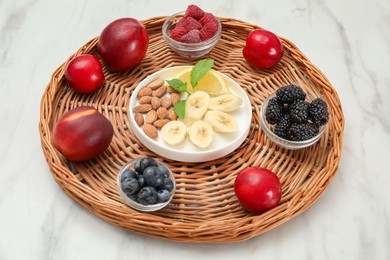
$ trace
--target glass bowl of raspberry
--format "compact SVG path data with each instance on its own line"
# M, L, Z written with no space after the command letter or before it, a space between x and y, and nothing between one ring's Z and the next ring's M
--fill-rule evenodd
M169 204L171 201L175 192L176 186L175 178L172 172L168 166L160 161L150 157L141 158L132 160L125 165L120 171L117 177L117 185L120 196L125 203L136 210L148 212L160 210Z
M271 141L282 147L293 150L305 148L310 146L317 142L325 131L326 125L329 120L329 108L325 101L320 98L316 98L309 94L304 92L300 87L293 85L289 85L281 88L267 98L262 104L260 112L260 124L263 131Z
M204 12L200 14L192 14L188 11L177 13L167 18L163 24L162 29L163 36L167 44L179 55L186 58L193 58L193 59L201 57L209 53L217 43L221 36L222 26L218 18L216 18L213 14Z

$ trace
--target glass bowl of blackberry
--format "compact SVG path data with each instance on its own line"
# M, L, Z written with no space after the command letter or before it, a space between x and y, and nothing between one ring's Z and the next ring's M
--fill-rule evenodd
M137 210L147 212L160 210L169 204L171 201L175 192L176 184L174 175L167 165L154 158L148 157L135 159L127 163L120 171L117 178L117 184L119 193L124 202L131 207Z
M186 11L174 14L166 19L162 27L162 33L165 41L176 53L185 58L198 58L203 56L210 52L217 43L221 36L222 26L218 18L213 15L213 14L205 12L195 5L189 5Z
M260 124L265 134L274 142L280 146L285 148L294 150L304 148L312 145L318 141L323 133L329 120L329 107L323 99L316 97L304 92L299 86L293 85L288 85L280 88L274 93L269 96L262 104L260 114Z

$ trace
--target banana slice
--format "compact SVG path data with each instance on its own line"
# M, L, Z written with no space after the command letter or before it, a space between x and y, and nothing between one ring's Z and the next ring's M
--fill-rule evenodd
M228 114L224 112L215 110L210 110L212 111L207 111L207 112L204 117L204 121L209 123L212 127L215 132L220 132L227 133L236 131L238 128L238 124L234 118Z
M209 105L209 109L214 110L216 110L226 112L230 112L235 110L240 107L241 103L242 105L242 100L238 97L232 94L224 94L212 99Z
M211 143L213 139L213 134L214 132L210 124L206 122L202 121L198 121L194 123L193 123L189 129L188 133L189 139L192 143L201 148L207 148Z
M174 120L169 122L162 127L161 131L162 137L164 141L171 145L177 145L181 143L185 140L186 137L187 127L183 122Z
M188 125L190 125L195 122L201 120L205 114L208 108L210 100L209 95L207 92L201 91L196 91L188 97L186 101L185 114L184 122Z

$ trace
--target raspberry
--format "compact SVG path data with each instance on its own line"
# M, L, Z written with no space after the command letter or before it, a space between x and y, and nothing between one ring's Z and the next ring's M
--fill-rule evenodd
M194 43L201 42L200 33L200 31L195 29L188 32L188 33L184 35L180 38L180 42L187 43Z
M199 23L203 26L208 25L212 27L215 27L216 31L218 28L218 23L216 19L213 14L209 13L206 13L199 21Z
M185 17L192 17L197 20L200 20L204 15L205 14L203 10L199 7L195 5L189 5L187 8L185 15Z
M202 28L202 25L196 20L192 17L187 17L182 19L181 19L176 26L177 27L183 27L189 31L194 29L198 29L198 30Z
M176 26L171 32L171 38L177 41L179 41L181 37L189 32L190 31L183 27Z
M212 26L210 26L206 24L200 31L200 37L202 41L203 41L207 40L211 38L217 33L217 29L216 29Z

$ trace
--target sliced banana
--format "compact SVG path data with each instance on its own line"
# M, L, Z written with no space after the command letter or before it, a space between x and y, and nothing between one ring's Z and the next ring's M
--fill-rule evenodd
M185 114L184 122L188 125L190 125L195 122L201 120L205 114L208 108L210 100L209 95L207 92L201 91L196 91L188 97L186 101Z
M211 143L213 139L213 133L214 133L213 129L209 123L202 121L198 121L194 123L193 123L189 129L188 133L189 139L193 144L201 148L207 148Z
M211 100L209 105L209 109L214 110L216 110L226 112L231 112L237 109L241 106L242 102L242 100L238 97L232 94L225 94L220 96L219 96Z
M174 120L169 122L162 127L161 131L162 137L164 141L171 145L177 145L181 143L186 139L187 127L183 122Z
M224 112L215 110L209 110L205 115L203 120L211 125L214 131L217 132L228 133L236 131L238 128L238 124L234 118L228 114Z

